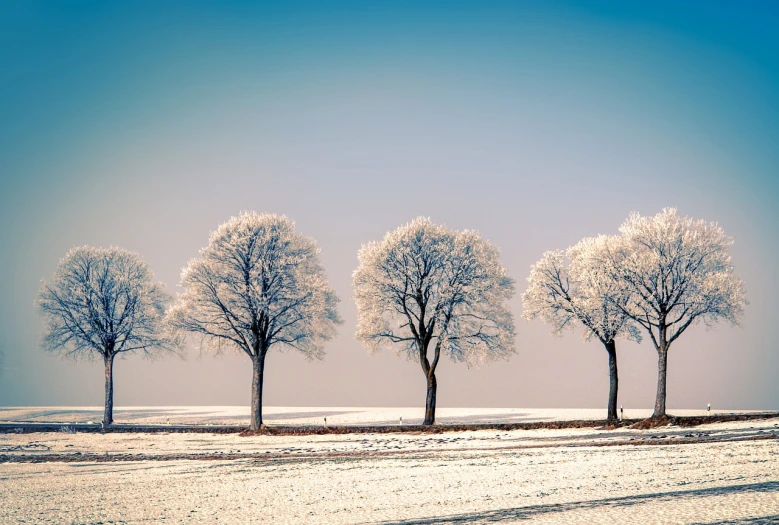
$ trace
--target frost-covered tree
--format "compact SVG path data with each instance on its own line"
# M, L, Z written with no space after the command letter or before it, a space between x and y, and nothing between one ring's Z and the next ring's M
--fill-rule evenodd
M453 231L434 224L428 218L419 218L387 234L382 241L364 244L358 253L359 264L353 276L355 298L358 311L357 337L371 352L395 345L397 353L419 362L427 382L427 392L424 424L433 425L435 418L437 381L435 373L441 354L445 354L455 361L463 361L469 366L500 358L506 359L514 352L515 336L513 317L506 303L514 294L514 285L500 261L498 250L474 231Z
M658 383L653 419L666 416L666 380L668 349L687 328L701 321L708 327L722 319L737 325L747 303L742 281L735 275L729 251L733 241L717 224L678 216L676 209L668 208L653 217L643 217L634 212L620 228L620 242L607 251L600 268L622 283L630 297L624 306L618 305L627 315L647 332L658 354Z
M103 358L105 369L105 392L104 425L113 423L113 372L114 360L117 355L132 352L141 352L149 356L160 350L176 350L179 342L167 334L164 323L165 309L170 300L161 283L154 282L152 272L138 255L119 248L100 248L85 246L71 249L60 262L52 282L43 281L36 303L46 322L42 343L45 349L75 358L84 357L89 359L99 356Z
M335 336L335 325L341 322L336 309L338 298L328 283L314 241L294 231L294 223L284 216L246 212L221 225L211 236L207 247L201 250L200 257L190 261L182 272L181 283L183 290L170 314L170 322L175 328L201 336L203 346L219 351L226 347L245 353L251 360L253 369L250 428L256 430L262 426L262 399L265 359L270 348L293 348L311 359L323 358L323 343Z
M607 420L617 420L618 376L616 338L626 337L640 342L640 334L620 305L624 306L629 296L613 277L602 270L598 261L609 244L615 241L614 237L600 236L595 238L585 238L565 252L561 250L546 252L540 261L533 265L528 280L528 287L523 295L524 317L529 321L538 318L551 325L554 336L561 336L565 330L582 327L585 340L596 338L603 344L608 355L610 385L607 409Z

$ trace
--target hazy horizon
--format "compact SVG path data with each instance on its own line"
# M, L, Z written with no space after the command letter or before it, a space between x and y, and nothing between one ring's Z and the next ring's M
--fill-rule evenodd
M747 8L724 2L678 3L562 2L494 3L451 2L446 5L375 2L216 4L160 7L154 3L82 3L76 8L50 3L9 2L0 7L0 267L6 279L0 299L0 406L100 406L103 401L102 363L68 362L38 346L42 323L33 304L42 278L50 278L60 258L74 245L119 246L139 253L171 294L177 293L180 269L206 245L210 231L243 209L284 214L296 222L296 230L317 240L328 278L341 299L339 335L325 347L325 361L311 363L292 352L269 352L265 377L265 406L350 407L424 406L425 385L420 366L387 352L371 357L354 339L356 310L352 299L351 276L359 247L419 215L456 229L475 228L501 249L502 261L518 288L511 305L517 329L516 356L475 370L442 359L438 372L438 407L533 408L605 408L608 388L607 356L600 342L583 342L579 332L554 339L547 324L522 320L521 296L530 267L546 250L566 248L585 236L614 233L632 210L651 216L665 207L677 207L680 214L718 222L735 241L732 253L736 274L744 280L749 302L741 328L719 323L713 331L694 325L673 344L669 354L668 409L779 409L779 324L775 320L779 250L779 41L774 35L779 6L756 2ZM134 355L116 362L115 406L249 406L251 369L246 355L202 356L192 344L185 361L172 357L150 362ZM618 343L620 405L645 409L654 403L657 355L650 341Z

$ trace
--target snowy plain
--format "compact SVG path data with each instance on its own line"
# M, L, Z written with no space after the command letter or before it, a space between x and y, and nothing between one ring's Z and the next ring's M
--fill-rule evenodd
M624 523L777 523L779 514L779 418L700 425L691 429L669 426L645 430L589 428L557 430L478 430L440 433L284 435L195 434L179 433L0 433L0 523L461 523ZM410 409L277 408L266 410L268 424L319 424L325 416L330 424L396 424L401 414L410 423L422 415ZM221 424L246 421L247 411L236 407L160 407L117 410L118 422L177 423ZM439 421L452 423L603 418L602 410L440 409ZM100 409L46 408L2 409L0 420L82 422L99 419Z
M263 419L267 425L324 425L324 417L330 425L399 425L401 417L405 424L421 424L424 416L424 406L412 407L263 407ZM155 425L171 423L185 425L249 425L249 406L194 406L144 407L114 407L114 419L116 423ZM605 419L605 409L469 408L437 408L436 413L436 422L442 424L473 424L557 421L582 419L591 420ZM97 423L102 419L103 407L48 407L0 407L0 423L25 422L48 423ZM647 418L653 413L651 409L626 408L623 415L627 419ZM682 416L705 416L705 407L697 410L669 410L672 414ZM711 414L756 412L745 410L715 411Z

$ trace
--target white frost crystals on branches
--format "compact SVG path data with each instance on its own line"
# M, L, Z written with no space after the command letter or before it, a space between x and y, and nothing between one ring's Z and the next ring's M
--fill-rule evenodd
M514 351L515 335L513 317L506 303L514 295L514 285L500 261L498 250L473 230L453 231L435 224L429 218L419 218L387 234L382 241L364 244L358 254L359 264L353 275L354 291L358 312L357 338L372 351L394 346L400 354L419 361L427 380L427 394L425 424L434 424L437 381L435 373L441 354L471 366L495 359L508 359ZM429 355L428 350L432 345L433 355Z
M104 359L106 388L104 422L107 426L113 422L113 363L116 355L131 352L142 352L149 356L159 350L177 350L180 341L168 335L164 325L165 308L170 300L161 283L154 282L152 272L137 254L118 248L100 248L83 246L72 249L60 262L52 281L43 281L36 303L46 322L42 343L46 350L63 353L67 356L92 358L98 354Z
M586 341L594 337L605 343L622 336L640 341L640 334L629 318L617 304L626 304L627 299L620 284L604 272L598 270L597 255L609 242L613 242L613 237L601 236L593 238L586 238L564 252L560 250L546 252L540 261L531 268L527 289L523 296L524 311L523 316L529 321L539 317L552 326L554 335L559 336L567 329L573 330L577 326L584 327L583 335Z
M262 425L262 391L265 357L271 347L293 348L311 359L320 359L324 356L323 345L335 335L335 326L341 322L336 309L338 298L328 282L314 241L294 231L294 222L283 216L245 212L223 224L211 235L208 246L202 250L199 258L191 260L181 273L183 290L170 314L170 323L176 328L200 336L203 346L219 351L226 347L235 349L248 355L253 361L253 374L250 428L257 429Z

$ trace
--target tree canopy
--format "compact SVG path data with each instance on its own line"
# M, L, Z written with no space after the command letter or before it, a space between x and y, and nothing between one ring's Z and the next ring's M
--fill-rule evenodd
M600 258L601 270L621 282L630 296L630 300L620 308L634 321L646 330L655 346L659 347L662 341L670 345L690 326L700 321L709 326L722 319L737 325L747 304L742 280L735 275L729 250L733 242L718 224L679 216L675 208L667 208L655 216L645 218L634 212L620 228L619 242Z
M327 281L314 241L294 231L294 223L284 216L246 212L225 222L210 237L208 246L201 251L200 257L191 260L182 272L181 281L184 290L171 312L171 322L175 327L201 335L204 346L217 350L228 346L256 357L274 344L296 349L309 358L322 358L323 344L335 335L335 325L340 322L336 307L339 300Z
M523 295L523 316L529 321L539 317L552 326L553 333L558 337L567 329L573 330L578 326L582 327L585 340L595 337L603 343L607 343L621 336L640 341L640 333L623 308L629 297L621 283L608 273L601 270L599 259L607 249L618 240L614 237L600 236L583 239L565 252L559 250L546 252L540 261L533 265L528 280L528 287Z
M500 261L498 250L473 230L453 231L432 223L428 218L419 218L387 234L382 241L364 244L359 253L359 265L353 276L358 315L357 338L373 351L392 346L412 359L417 358L421 343L435 342L436 354L444 353L454 360L474 365L496 358L506 358L513 354L515 333L512 314L505 302L514 295L514 285Z
M118 248L101 248L83 246L71 249L60 262L52 281L43 280L36 304L47 322L42 341L45 349L74 357L93 357L98 354L107 359L121 353L138 351L150 355L159 349L174 350L178 345L177 341L169 337L164 325L165 309L170 300L161 283L154 282L152 272L137 254Z

